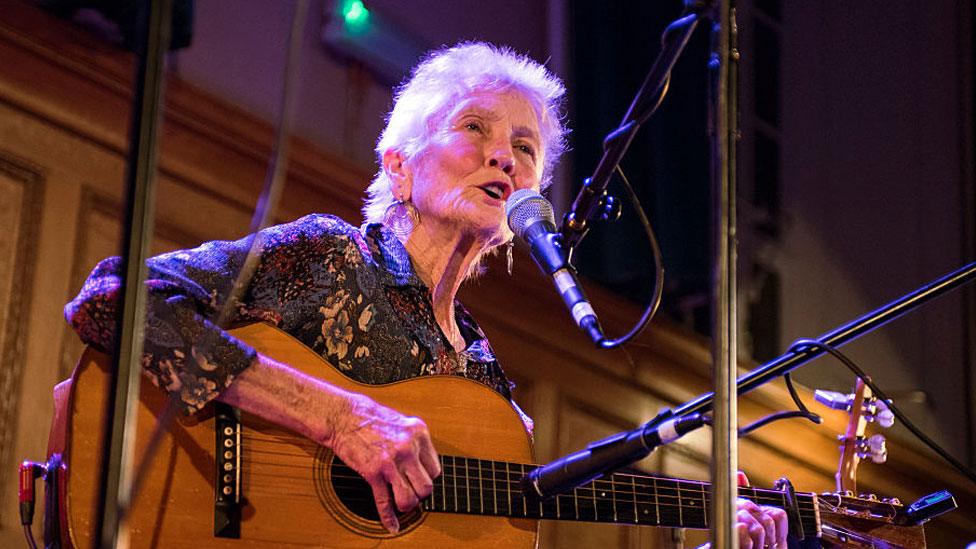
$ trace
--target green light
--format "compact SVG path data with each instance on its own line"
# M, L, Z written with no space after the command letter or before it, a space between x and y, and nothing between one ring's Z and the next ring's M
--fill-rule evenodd
M342 7L342 14L347 28L353 31L359 31L364 29L368 23L370 15L369 11L364 5L362 0L344 0Z

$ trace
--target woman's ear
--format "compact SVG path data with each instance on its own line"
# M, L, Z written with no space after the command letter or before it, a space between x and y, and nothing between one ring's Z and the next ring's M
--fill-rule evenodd
M391 182L391 190L395 198L404 201L409 201L411 197L412 187L412 172L404 154L399 150L391 148L386 150L383 155L383 168Z

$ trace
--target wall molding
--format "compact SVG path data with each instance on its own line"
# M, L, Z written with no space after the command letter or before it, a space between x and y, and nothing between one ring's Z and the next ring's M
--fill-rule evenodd
M5 332L4 348L0 350L0 356L4 356L4 363L0 369L0 426L4 426L0 431L0 464L4 465L0 470L0 486L6 486L8 477L14 470L7 465L15 462L11 457L16 436L16 415L21 394L21 386L26 357L24 330L27 323L24 318L30 314L33 275L37 257L38 225L36 221L41 215L46 174L41 167L0 149L0 174L22 185L24 192L20 206L19 237L14 254L13 281L25 281L18 291L11 291L6 325L0 327ZM0 492L0 509L4 509L8 494Z

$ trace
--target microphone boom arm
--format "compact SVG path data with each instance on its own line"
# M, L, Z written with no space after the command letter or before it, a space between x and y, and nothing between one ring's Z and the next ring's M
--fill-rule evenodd
M672 68L684 49L699 20L699 13L693 12L672 22L662 34L662 48L618 128L612 131L604 140L604 152L591 177L585 179L579 193L565 216L561 229L561 244L570 252L584 237L589 228L589 222L599 216L603 209L603 197L614 170L624 156L639 128L653 113L658 105Z

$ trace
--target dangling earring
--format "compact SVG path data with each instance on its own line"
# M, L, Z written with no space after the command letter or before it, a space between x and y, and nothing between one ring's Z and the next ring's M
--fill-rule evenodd
M514 245L514 239L508 241L506 245L506 255L507 271L509 276L513 276L513 267L514 257L513 253Z
M411 201L399 199L388 207L384 215L384 224L398 237L402 239L409 236L419 221L419 213Z

